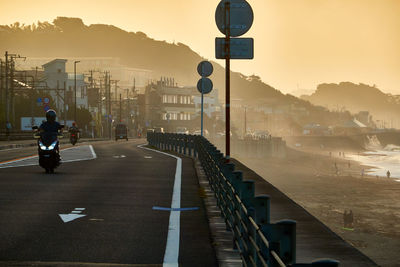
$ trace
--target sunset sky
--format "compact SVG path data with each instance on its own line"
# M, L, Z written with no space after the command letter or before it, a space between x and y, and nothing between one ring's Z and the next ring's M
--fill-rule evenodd
M235 60L231 65L233 70L249 75L254 74L259 75L263 81L284 92L292 92L298 88L313 90L319 83L349 81L357 83L375 84L385 92L400 94L400 0L248 0L253 8L255 18L252 29L242 37L253 37L255 41L254 60ZM86 25L98 23L114 25L128 31L141 31L154 39L185 43L202 56L214 61L214 37L222 37L215 24L214 16L218 0L73 0L66 1L47 0L0 0L0 25L18 22L29 24L39 21L53 21L57 16L80 17ZM218 60L219 64L224 64L223 60Z

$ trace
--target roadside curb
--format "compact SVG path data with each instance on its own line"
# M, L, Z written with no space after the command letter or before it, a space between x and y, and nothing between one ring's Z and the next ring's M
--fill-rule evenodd
M193 159L195 168L199 183L201 196L206 209L206 212L212 237L214 250L216 254L217 259L219 266L224 267L241 267L243 264L238 250L233 249L233 240L232 233L226 230L226 223L221 215L221 211L217 205L217 201L212 190L210 188L208 180L206 176L199 160L194 158Z

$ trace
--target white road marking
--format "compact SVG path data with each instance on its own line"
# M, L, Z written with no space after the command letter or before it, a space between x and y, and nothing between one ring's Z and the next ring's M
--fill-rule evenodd
M144 156L144 158L149 159L153 158L151 157L153 156Z
M76 208L69 214L59 214L60 217L63 221L65 223L69 222L82 217L87 216L84 214L79 214L81 213L86 209L84 208Z
M178 267L179 250L180 230L180 210L171 210L170 214L168 231L167 242L166 248L164 256L163 267ZM181 200L181 185L182 163L182 159L176 156L163 152L144 147L145 144L137 146L141 148L152 151L166 155L177 159L176 169L175 176L173 192L171 207L173 209L179 209Z
M87 216L83 214L74 214L70 213L72 214L59 214L60 217L63 221L65 223L69 222L82 217L83 217Z
M62 163L91 160L98 158L92 146L93 145L83 145L79 146L67 148L60 151L60 155L62 159ZM0 168L21 167L38 165L38 155L32 156L20 159L13 160L2 163L0 163Z

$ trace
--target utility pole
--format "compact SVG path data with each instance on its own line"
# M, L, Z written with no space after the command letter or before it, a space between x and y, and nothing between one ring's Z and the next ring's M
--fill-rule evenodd
M111 97L111 78L110 80L111 76L109 72L108 73L108 102L109 110L109 114L112 118L112 114ZM111 140L112 138L112 119L109 124L109 136Z
M130 120L129 116L130 118L129 114L130 116L130 102L129 93L129 89L126 89L127 94L127 98L126 113L126 123L128 127Z
M10 91L11 97L10 101L12 117L12 124L15 128L16 117L15 114L15 101L14 82L15 63L14 59L19 58L23 58L25 61L26 57L21 57L20 55L14 54L8 54L11 60L10 63L11 64L10 71Z
M76 88L76 64L80 62L81 61L74 61L74 120L76 123L76 115L77 105Z
M64 119L64 125L66 125L67 119L67 113L66 106L67 108L66 101L66 81L63 82L64 99L63 103Z
M113 80L113 81L115 84L115 100L117 100L118 90L118 85L117 85L119 81L120 80Z
M15 67L14 62L12 56L11 59L11 63L10 61L11 66L10 71L10 106L11 118L12 126L15 127L15 105L14 100L15 102L14 89L14 69Z
M122 94L120 94L119 97L119 120L121 124L122 121Z
M5 103L6 103L5 107L5 111L6 127L9 122L9 107L10 109L9 102L9 96L8 79L8 51L6 51L5 54Z

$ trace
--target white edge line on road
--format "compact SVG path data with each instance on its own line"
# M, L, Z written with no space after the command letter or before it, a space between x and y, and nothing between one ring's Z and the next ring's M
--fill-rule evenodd
M97 156L92 145L89 145L89 147L91 151L93 158L94 159L98 158L97 157Z
M170 214L167 241L164 257L163 263L163 267L178 267L179 250L180 232L180 211L171 210ZM177 159L176 169L175 176L171 208L179 209L181 200L181 186L182 164L182 159L174 155L163 152L145 147L143 146L147 144L138 145L140 148L163 154Z
M21 159L12 160L2 163L0 163L0 168L6 168L9 166L2 167L3 165L7 165L12 163L19 162L35 158L39 157L36 154L35 156L31 156L25 157ZM24 166L23 164L22 166ZM27 166L29 166L28 164Z
M9 166L9 165L14 163L28 160L33 159L38 157L36 154L35 156L31 156L21 159L13 160L2 163L0 163L0 169L4 168L23 167L30 166L34 166L38 165L38 163L34 163L21 165L13 165ZM83 161L92 160L97 158L97 156L92 146L93 145L81 145L83 146L78 146L66 148L61 150L62 151L80 148L83 147L88 146L92 154L92 158L86 158L67 160L61 160L61 163L66 163L79 161Z

